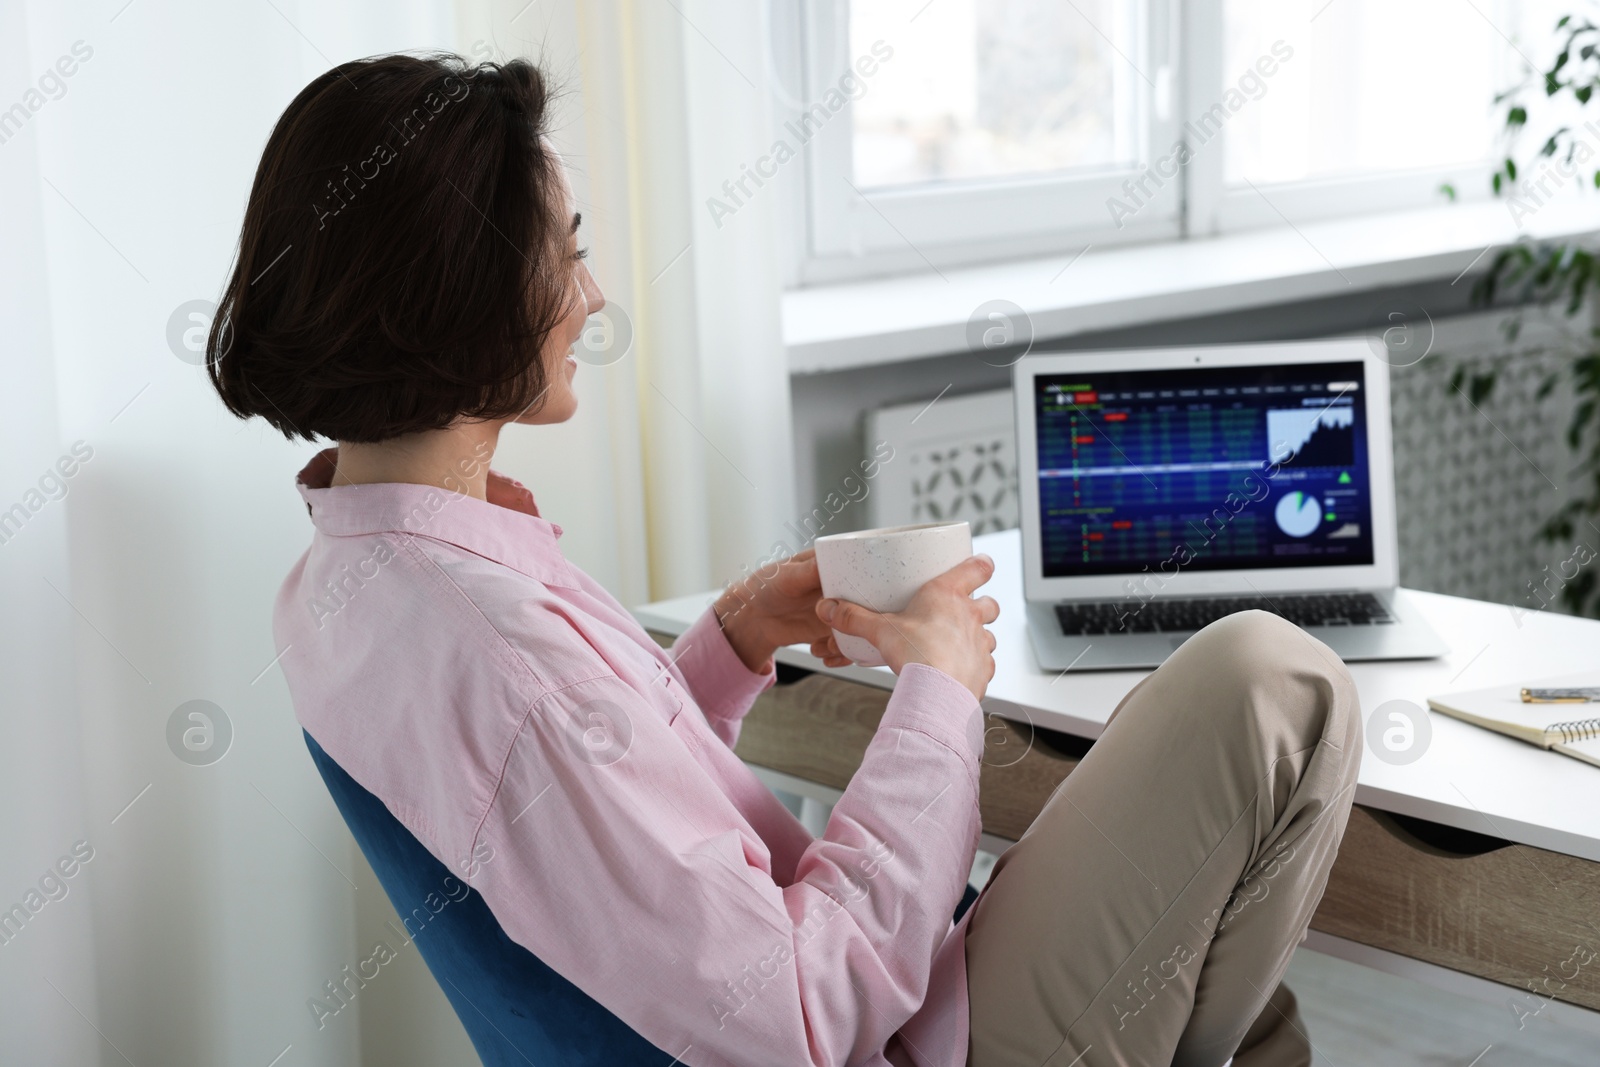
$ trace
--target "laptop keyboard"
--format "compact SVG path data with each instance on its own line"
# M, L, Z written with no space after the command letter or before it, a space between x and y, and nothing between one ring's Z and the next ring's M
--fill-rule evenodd
M1193 632L1229 614L1256 608L1274 613L1301 627L1392 624L1394 620L1381 601L1371 593L1328 593L1294 595L1180 599L1158 598L1142 602L1133 598L1097 603L1059 603L1054 608L1064 634L1070 636L1124 633L1162 633Z

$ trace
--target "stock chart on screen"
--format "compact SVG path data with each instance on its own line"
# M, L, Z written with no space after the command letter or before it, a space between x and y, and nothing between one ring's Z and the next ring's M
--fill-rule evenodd
M1105 372L1037 377L1035 391L1043 572L1046 577L1132 573L1180 565L1185 571L1369 564L1373 562L1363 365L1354 362Z

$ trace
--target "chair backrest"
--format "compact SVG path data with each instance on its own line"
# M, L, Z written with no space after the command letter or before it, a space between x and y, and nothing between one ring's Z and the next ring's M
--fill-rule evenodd
M506 935L481 896L434 857L379 799L349 776L308 733L307 746L339 810L432 973L450 1001L486 1067L581 1067L623 1064L669 1067L676 1061Z

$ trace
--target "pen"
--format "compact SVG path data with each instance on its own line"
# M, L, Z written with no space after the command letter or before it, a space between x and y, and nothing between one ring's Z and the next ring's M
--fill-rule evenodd
M1600 701L1600 687L1576 688L1525 688L1520 689L1521 700L1525 703L1583 703Z

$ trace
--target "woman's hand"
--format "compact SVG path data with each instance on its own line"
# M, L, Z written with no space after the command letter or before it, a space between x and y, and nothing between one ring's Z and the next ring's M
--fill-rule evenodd
M780 646L809 642L811 654L823 660L827 667L847 666L851 661L840 654L829 628L818 616L815 608L822 594L814 550L809 548L787 559L751 575L729 587L713 606L728 642L749 670L759 673L766 670L769 658Z
M970 558L924 585L903 612L879 613L845 600L821 600L817 605L817 616L834 630L870 641L897 676L907 663L921 663L935 667L960 682L981 700L995 669L992 656L997 640L984 626L998 618L999 606L992 597L972 598L972 593L989 580L995 568L992 560L984 554Z

